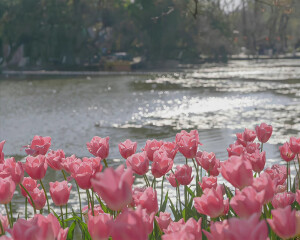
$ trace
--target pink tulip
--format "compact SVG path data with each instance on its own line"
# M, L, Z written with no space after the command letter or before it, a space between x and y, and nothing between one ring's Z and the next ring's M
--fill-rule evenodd
M2 216L4 215L0 214L0 220L4 231L2 233L1 227L0 230L0 235L4 234L5 232L8 228L9 224L7 216Z
M158 206L157 195L156 190L150 187L148 187L143 191L139 190L136 194L133 195L133 199L136 206L141 206L142 209L146 209L147 213L150 214L154 212L156 214L158 211Z
M257 151L257 150L260 151L260 144L258 143L251 142L247 143L246 149L245 147L247 153L250 154L251 154Z
M115 171L113 168L105 168L104 172L96 173L94 177L91 180L93 188L98 194L106 203L110 209L117 211L122 209L132 202L132 193L131 188L134 181L131 168L124 170L124 165L120 165Z
M271 202L273 207L276 209L279 208L285 208L285 207L290 205L295 201L296 195L294 193L290 192L285 192L281 193L277 193L273 198Z
M78 163L75 163L71 165L70 169L71 175L75 180L81 189L90 189L92 186L91 179L94 173L93 168L93 166L91 162L82 162Z
M167 228L171 221L170 213L162 212L161 213L160 211L159 216L155 216L155 218L159 226L161 231L162 231Z
M146 152L142 152L140 153L136 153L127 158L126 163L127 167L131 167L134 173L135 173L139 175L143 175L147 173L149 169L149 160Z
M284 145L279 147L281 157L284 161L288 162L292 161L295 157L295 153L293 153L288 142L284 143Z
M86 163L91 164L93 170L93 174L98 173L96 172L101 172L103 168L102 164L99 162L101 162L101 158L98 157L92 158L83 157L82 160L82 162ZM76 163L80 163L80 161L76 161Z
M275 209L271 211L272 215L272 219L267 219L268 222L273 231L280 237L283 239L287 239L292 238L296 236L296 214L295 210L291 210L291 206L286 206L285 208L281 208Z
M296 200L298 203L299 205L300 203L300 190L296 190Z
M129 139L128 139L123 142L119 143L119 151L122 157L126 159L135 153L137 148L137 142L133 142Z
M212 188L216 189L217 187L217 178L212 176L208 177L204 176L202 179L202 184L200 181L199 184L203 191L206 189L210 189Z
M176 134L176 143L178 147L179 152L183 154L186 158L194 158L196 157L197 149L199 144L202 145L199 140L199 135L197 130L193 130L189 133L183 130L181 132Z
M167 152L168 157L172 159L174 159L178 151L178 150L177 146L175 142L164 142L162 146L159 148L162 149Z
M50 194L55 205L57 206L61 206L66 205L69 199L70 193L72 186L68 187L68 183L67 181L63 181L61 182L55 181L57 182L49 182L50 188Z
M160 147L165 143L162 141L158 141L155 139L151 140L147 140L146 143L145 147L141 149L143 150L141 151L146 151L148 158L151 161L153 161L153 156L154 152L160 149Z
M179 232L183 227L185 223L184 220L185 219L180 219L179 221L175 222L171 221L168 226L167 229L164 229L164 233L167 234Z
M22 182L22 184L26 189L29 193L33 191L36 188L40 186L38 184L37 186L37 181L33 179L30 177L25 177ZM20 187L21 191L21 194L25 197L27 197L27 193L25 191L22 187Z
M273 129L271 125L267 125L266 123L261 123L261 125L260 126L256 126L256 129L255 127L257 137L260 142L265 143L269 140L272 134L272 131Z
M245 130L243 134L245 136L243 136L245 141L248 142L253 142L255 140L256 136L256 132L253 130L252 130L245 128Z
M291 151L295 154L300 154L300 138L297 139L296 137L291 137L290 140L289 144Z
M51 137L34 136L33 140L32 140L31 145L28 145L26 150L24 151L28 154L27 155L37 156L38 155L45 155L50 147L51 145Z
M11 177L6 177L8 178L0 178L0 204L7 204L12 200L16 186L14 182Z
M263 171L267 174L268 174L275 183L276 186L281 185L283 185L287 178L287 172L286 167L282 165L282 166L276 164L271 167L272 168L267 168Z
M215 189L213 188L204 190L204 194L200 197L195 197L194 200L194 206L199 213L202 214L210 216L211 218L215 218L224 215L228 212L229 209L228 200L224 200L221 186L220 185Z
M257 192L261 192L264 191L263 202L263 204L266 204L270 202L275 194L276 188L276 186L269 175L265 173L264 173L260 175L260 177L254 179L252 185L252 186Z
M167 152L165 151L157 150L159 151L155 151L153 155L153 161L152 165L151 170L152 173L155 178L159 178L163 176L172 169L173 163L173 159L169 158Z
M203 232L206 236L208 240L234 240L231 232L229 229L229 225L228 220L225 220L221 222L218 221L216 222L211 221L210 228L210 232L203 230Z
M264 191L257 193L254 188L250 186L245 188L240 192L239 190L236 191L236 195L231 199L230 204L230 205L240 218L247 218L251 216L252 214L261 212L264 194Z
M143 222L146 227L147 234L149 235L153 230L153 226L155 213L154 212L150 214L147 213L146 209L142 209L138 207L136 211L136 212L141 218Z
M214 153L210 153L203 151L200 158L196 158L197 163L201 166L207 171L209 175L217 176L219 173L218 168L220 167L220 163L219 159L216 159L216 157Z
M94 216L91 214L88 215L88 230L93 240L107 240L111 234L111 230L108 224L108 222L112 221L114 219L108 214L103 213L95 216Z
M255 151L255 152L251 154L247 153L244 155L245 159L246 159L251 163L253 171L260 173L264 168L266 161L266 154L263 150L263 152L261 152L258 150Z
M253 178L252 171L252 167L249 161L244 161L244 160L237 156L230 156L228 160L222 163L221 164L221 172L224 178L229 182L235 187L241 189L252 184Z
M111 233L112 239L117 240L127 240L131 239L138 240L144 240L148 239L148 232L147 225L145 225L141 214L142 213L136 212L141 210L142 209L134 211L133 210L125 209L122 213L118 215L114 222L113 221L109 222L109 227L111 227Z
M236 143L234 144L230 144L229 147L228 149L227 147L228 157L235 156L240 156L244 153L245 149L243 145Z
M15 160L13 157L11 158L6 159L4 164L7 171L12 178L16 185L20 184L23 180L24 176L24 172L23 165L21 162L17 162L17 164Z
M191 182L193 178L192 175L192 167L191 167L187 165L183 165L181 166L177 165L176 167L175 176L177 180L180 185L189 185Z
M33 189L33 191L29 192L34 203L36 209L39 210L43 209L44 205L45 207L46 201L46 197L44 191L37 188ZM28 197L30 196L27 196L28 202L33 206L30 198Z
M25 170L27 172L30 177L36 180L41 180L45 176L47 169L47 164L44 155L39 155L35 157L31 156L26 157Z
M176 177L175 176L172 172L167 179L171 185L171 186L176 187L180 185L176 179Z
M247 141L245 139L244 133L236 133L237 141L236 140L236 145L243 145L241 146L246 147L247 143Z
M53 150L48 153L46 159L47 162L50 167L55 170L62 170L63 168L63 166L61 164L64 158L65 158L65 154L63 150L59 149L60 150L54 151Z
M66 172L70 173L71 171L70 169L72 165L76 163L80 164L82 161L74 155L70 155L72 156L62 159L61 165Z
M4 161L4 157L3 148L6 141L4 140L0 142L0 163L3 163Z
M97 136L96 136L92 138L91 142L88 142L86 143L88 151L96 157L101 157L99 158L105 159L108 157L109 153L109 137L103 138L101 138Z

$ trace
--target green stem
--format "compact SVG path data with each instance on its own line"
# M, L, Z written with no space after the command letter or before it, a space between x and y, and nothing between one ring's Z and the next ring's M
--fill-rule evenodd
M179 204L181 213L182 215L182 208L181 204L180 191L179 185L177 183L177 188L179 199Z
M61 213L62 221L62 228L64 228L64 224L63 211L62 206L60 206Z
M33 200L30 194L24 186L24 185L20 183L20 185L29 197L31 201L34 211L34 214L36 214L36 208Z
M194 159L192 157L193 164L195 168L196 172L196 177L195 182L196 186L195 184L196 188L196 195L199 196L200 189L199 191L199 189L200 187L198 183L199 181L199 175L198 170L199 172L199 166L196 164Z
M287 170L287 191L288 193L289 185L289 162L287 162L287 168L286 166Z
M88 204L88 209L90 209L90 200L88 190L86 189L87 198Z
M12 228L13 227L12 222L10 218L9 212L8 209L7 204L4 204L5 206L7 216L9 224L10 224L10 228Z
M65 173L64 170L61 170L64 177L65 181L67 181L67 178Z
M13 217L12 210L12 206L11 202L9 202L9 206L11 217L12 225L13 223Z
M263 142L261 142L261 153L263 150Z
M88 208L90 209L91 207L92 211L92 215L94 216L94 210L93 203L91 197L91 196L88 189L86 189L87 196L88 200L88 205L90 205L92 206Z
M78 185L76 181L75 182L77 188L79 200L79 205L80 209L81 221L83 219L82 216L82 212L81 201L80 190Z
M186 165L188 165L188 159L186 157Z
M50 209L49 200L47 194L47 193L41 179L38 181L40 181L42 188L44 191L47 203L48 211L48 213L50 213Z
M5 233L4 230L1 220L0 222L0 226L1 232L0 236L4 234Z
M66 220L68 217L68 207L66 203L65 207L66 213Z
M188 202L187 197L187 187L185 184L184 188L184 192L185 202L185 214L184 219L186 223L187 217L187 200Z
M27 212L27 207L28 201L26 197L25 199L25 219L26 221L28 217L27 214L28 210ZM0 220L0 222L1 222L1 221Z
M166 176L163 176L161 186L161 198L160 209L163 203L163 185L165 177Z
M147 187L150 187L150 183L145 173L143 176Z
M105 165L106 168L108 168L108 165L106 159L103 159L103 161Z
M297 158L299 167L299 172L300 170L300 160L299 156L300 154L297 154ZM300 189L300 177L298 174L298 189ZM295 167L296 169L296 164Z
M155 184L156 178L154 176L151 186L153 188L155 188Z

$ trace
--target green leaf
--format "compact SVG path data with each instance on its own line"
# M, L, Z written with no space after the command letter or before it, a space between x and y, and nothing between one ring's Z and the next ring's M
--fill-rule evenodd
M187 191L192 198L195 198L196 197L193 191L187 186L186 187Z
M168 199L168 190L163 203L160 207L160 211L159 209L160 212L165 212L166 207Z
M169 205L172 212L175 218L175 222L176 221L180 220L182 215L181 215L175 207L171 199L169 197L169 201L171 205Z
M76 221L74 221L70 226L68 231L67 240L73 240L75 227L76 225Z
M60 224L61 226L62 224L62 222L60 218L62 218L53 210L55 209L50 208L50 209L55 216L58 220Z

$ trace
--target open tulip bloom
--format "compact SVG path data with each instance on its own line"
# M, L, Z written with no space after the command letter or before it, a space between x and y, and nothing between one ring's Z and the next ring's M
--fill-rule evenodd
M300 136L290 137L277 151L283 161L265 168L268 161L267 152L263 151L263 147L272 136L273 130L271 125L262 123L253 130L245 128L244 132L236 133L236 141L227 147L228 157L220 160L213 152L205 151L205 145L198 149L201 144L197 130L182 131L170 142L155 139L147 140L141 151L137 150L137 143L125 138L118 146L121 157L121 164L113 169L109 160L109 137L102 138L95 135L87 145L87 157L79 158L74 155L66 156L62 149L51 150L51 137L35 136L25 150L28 155L24 164L12 158L6 158L4 154L6 141L0 141L0 204L5 214L0 214L0 240L12 239L17 240L63 240L78 237L75 228L81 231L81 238L89 240L147 240L203 240L257 240L294 239L300 236ZM25 212L18 212L12 208L16 194L24 198ZM50 179L47 183L44 178L50 171L65 180ZM296 177L291 176L291 172L297 173Z

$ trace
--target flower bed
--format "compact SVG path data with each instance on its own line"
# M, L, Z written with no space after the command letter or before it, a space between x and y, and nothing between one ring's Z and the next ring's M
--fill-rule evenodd
M51 137L35 136L30 144L25 150L27 154L26 163L16 162L14 158L4 158L3 148L6 141L0 142L0 203L6 207L6 216L0 214L0 240L13 239L18 240L41 239L54 240L73 239L76 226L80 229L82 239L95 239L134 240L157 239L168 240L172 239L187 240L207 239L212 240L232 240L245 239L249 240L288 239L297 237L300 233L300 196L298 172L300 165L300 138L293 137L279 148L283 164L265 168L266 154L263 150L263 144L267 142L272 134L272 126L263 123L254 130L245 129L244 133L236 133L237 140L227 148L229 158L221 163L214 154L198 150L200 143L198 132L194 130L189 132L183 131L177 134L174 142L148 140L141 152L136 153L138 143L127 140L119 145L119 151L125 162L115 169L109 166L107 159L109 155L109 138L94 137L87 145L87 149L95 157L78 159L75 155L66 157L63 150L49 151L51 144ZM12 213L12 200L17 188L25 199L25 212L17 218ZM44 179L48 166L56 171L60 171L65 180L45 183ZM72 186L77 190L80 210L76 212L68 202ZM163 186L167 180L176 193L176 200L169 198L169 189ZM144 187L140 188L134 187L135 175L140 175L144 181ZM174 166L174 159L177 154L182 154L183 165ZM28 202L32 207L35 214L30 216L27 209ZM55 212L50 203L51 198L54 206L60 207L60 211ZM82 197L88 200L88 206L82 207ZM291 167L298 174L292 179L290 172ZM225 183L217 182L219 174L225 179ZM49 194L45 189L45 184L50 184ZM161 198L156 197L159 190ZM86 192L83 197L82 189ZM29 175L24 178L24 173Z

